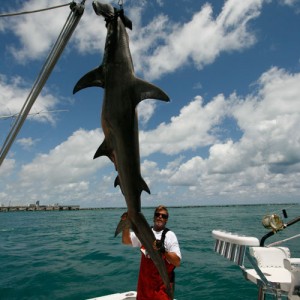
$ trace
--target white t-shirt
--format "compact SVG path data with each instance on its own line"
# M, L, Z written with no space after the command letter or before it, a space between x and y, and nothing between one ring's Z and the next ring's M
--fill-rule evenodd
M181 259L181 254L179 244L176 236L174 232L170 230L166 233L165 237L164 246L167 252L172 252L176 253L179 258ZM130 232L130 237L132 242L132 246L135 247L141 247L142 245L138 238L135 234L134 232ZM156 239L160 240L163 230L159 231L155 231L152 227L152 230L155 236L155 240Z

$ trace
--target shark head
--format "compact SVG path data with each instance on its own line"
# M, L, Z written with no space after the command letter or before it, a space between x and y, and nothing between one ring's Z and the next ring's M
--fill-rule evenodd
M113 6L109 4L104 4L97 1L93 1L92 5L94 10L97 15L102 16L106 19L109 19L114 18L115 11L114 10Z
M107 24L111 21L119 17L122 21L125 27L126 27L132 30L132 24L131 20L124 15L124 13L123 9L118 10L113 7L112 5L108 4L104 4L97 1L93 1L92 5L94 10L97 15L104 17L107 23Z

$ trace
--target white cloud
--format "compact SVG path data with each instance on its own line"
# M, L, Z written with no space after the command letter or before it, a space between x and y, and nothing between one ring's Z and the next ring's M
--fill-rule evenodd
M202 97L198 96L191 102L182 108L178 116L172 117L170 123L162 123L154 130L146 132L140 132L140 136L141 152L142 156L149 155L155 152L161 152L167 154L177 154L186 150L194 150L197 148L207 146L217 141L217 137L212 134L211 131L215 126L219 124L226 115L227 105L223 96L219 95L204 106Z
M292 6L290 7L295 7L299 6L297 7L299 8L300 1L298 0L279 0L279 4L280 3L283 5ZM300 10L296 11L299 12L299 11Z
M260 76L257 82L257 92L242 97L234 93L227 98L222 93L204 101L199 95L190 100L182 99L185 104L177 114L152 130L140 132L141 154L144 160L141 167L143 176L159 199L174 197L171 204L176 203L176 199L200 199L220 196L224 199L250 197L276 197L299 194L300 150L299 122L300 118L300 73L290 73L283 69L272 68ZM145 0L140 7L132 7L130 13L134 22L134 30L130 34L132 51L137 71L142 72L149 78L157 78L192 62L199 69L215 60L223 52L240 51L255 44L255 36L248 27L249 21L258 17L263 1L250 1L230 0L225 2L220 14L214 17L212 6L206 4L184 24L177 23L165 15L158 15L146 25L142 24L142 16L147 4ZM0 171L7 180L1 186L0 199L19 201L25 198L31 201L55 199L88 201L90 207L93 199L103 198L124 203L119 189L112 190L113 181L116 175L112 163L106 158L91 160L103 137L99 130L78 130L62 143L46 153L39 154L29 163L23 165L20 172L13 157L6 159ZM43 14L27 17L21 17L16 21L8 21L4 30L12 30L20 39L20 46L13 45L15 57L22 61L42 58L49 50L69 12L67 8L57 11L57 19ZM83 54L104 49L105 28L103 19L96 16L89 5L72 39L74 47ZM9 79L2 75L0 79L0 114L17 114L29 89L20 77ZM44 93L35 105L35 111L54 109L58 102L55 96ZM144 101L138 107L140 121L145 123L152 117L156 102ZM219 132L227 129L227 117L232 118L239 128L241 135L223 139ZM23 6L33 8L40 7L40 1L29 1ZM41 120L56 123L52 116L45 114ZM159 163L152 161L151 155L157 155ZM48 5L63 3L46 1ZM47 31L41 26L47 22ZM33 40L32 30L37 32ZM109 170L101 173L109 165ZM22 140L28 143L34 140Z
M41 13L30 14L19 16L16 18L9 18L5 28L11 30L20 38L21 44L21 49L14 46L10 47L15 58L22 63L26 63L26 59L34 59L44 57L44 55L53 43L60 31L70 11L68 11L68 7L64 8L58 9L55 10L55 18L53 18L53 11L48 11ZM24 2L22 7L19 8L19 11L30 11L55 5L62 4L62 1L43 1L43 4L39 1L33 0Z
M259 15L263 0L249 1L230 0L225 2L223 9L220 15L214 20L212 15L213 11L211 6L207 4L202 7L201 11L195 13L191 20L185 24L173 23L164 16L159 16L156 21L158 21L154 30L159 31L156 35L156 40L150 33L150 38L151 44L142 50L151 52L147 60L141 61L137 59L142 65L143 70L147 77L152 78L158 78L163 74L171 72L192 61L200 70L204 65L211 63L223 52L227 52L237 50L241 50L250 46L255 42L255 37L247 28L249 21L255 18ZM144 39L137 39L132 42L138 41L139 46ZM156 46L159 40L163 45ZM134 52L135 58L140 54Z
M26 150L30 150L39 140L40 139L35 139L35 140L30 137L28 138L21 138L16 140L16 143L20 145Z
M2 30L11 31L17 36L20 42L18 46L14 44L7 45L15 59L22 64L26 64L32 60L41 59L45 60L50 51L62 30L65 23L71 11L67 5L66 7L55 9L55 18L53 18L53 10L30 14L21 15L16 18L10 18L4 23L2 23ZM79 52L89 52L99 48L99 45L104 44L104 40L106 32L103 20L99 21L99 17L95 16L91 5L86 5L85 11L80 21L80 25L76 28L75 33L71 39L75 44ZM23 6L19 7L17 11L30 11L62 4L67 4L61 0L46 0L42 2L37 0L31 0L23 3ZM93 13L93 18L90 17Z
M19 113L25 102L29 94L30 90L27 83L21 78L19 76L9 79L5 75L0 74L0 115L3 117L16 117ZM51 110L55 107L59 100L54 96L50 94L45 91L39 95L38 101L36 101L31 110L32 116L28 116L36 121L43 122L48 122L54 125L55 123L54 115L47 111ZM40 112L44 112L40 114Z
M21 185L30 185L35 182L49 186L50 185L55 185L68 184L79 181L87 175L91 175L96 172L98 168L105 165L108 161L104 160L99 160L93 161L93 156L101 141L102 137L98 130L90 131L78 130L64 142L53 149L47 154L40 154L34 159L32 163L23 166L20 174L21 180Z
M100 158L93 160L94 153L103 139L103 135L97 130L86 131L81 129L72 134L67 140L45 154L38 154L32 162L23 165L20 171L14 170L18 173L13 173L15 164L15 161L11 159L6 159L1 167L1 172L5 173L7 178L6 184L3 190L9 196L5 199L0 197L0 202L11 201L14 203L20 203L26 198L26 203L33 203L38 200L44 203L52 203L56 199L60 199L60 202L75 202L79 199L84 202L84 198L91 202L91 198L96 197L95 194L101 195L107 188L103 181L99 187L94 186L100 179L92 177L111 162L106 158ZM91 184L96 193L90 191ZM109 189L114 184L110 182Z
M178 116L173 117L169 123L162 123L154 130L141 132L141 152L144 157L154 153L165 153L164 166L147 158L142 162L141 171L153 194L149 196L143 194L144 202L153 205L153 197L156 201L165 200L166 193L174 205L180 203L180 198L188 199L210 199L221 197L234 201L241 201L252 196L254 201L259 202L260 197L272 201L289 198L299 192L298 178L300 171L300 134L298 129L300 120L300 79L300 73L292 74L282 69L272 68L259 77L257 93L242 98L235 94L230 95L227 100L222 94L217 96L204 105L203 99L199 96L182 108ZM40 154L30 163L23 166L17 184L30 195L31 201L41 200L45 202L58 197L61 201L80 200L81 204L92 205L92 200L97 199L99 195L105 195L105 199L113 201L106 204L102 203L100 197L93 205L125 204L119 189L112 188L116 173L111 162L106 158L99 158L93 162L92 157L104 137L99 130L92 131L78 130L64 142L45 154ZM226 115L235 118L243 134L235 141L231 139L222 141L214 128L226 127ZM3 188L2 194L14 196L15 183L11 182ZM15 164L14 160L6 160L6 169L12 174ZM201 155L197 152L204 146L209 147L207 156ZM186 150L195 150L195 157L181 155ZM100 169L109 166L110 172L99 174Z
M194 13L191 19L184 24L176 23L167 16L161 14L157 16L147 24L142 26L142 15L147 7L145 3L130 7L127 14L134 20L134 28L130 35L130 46L134 60L136 70L143 73L145 78L160 78L163 74L171 72L186 64L193 62L197 68L201 68L205 65L213 62L222 52L239 51L252 45L255 41L255 37L248 29L248 23L259 15L263 0L248 1L228 0L224 4L221 14L214 19L212 7L207 3L199 11ZM20 16L16 19L9 20L5 26L6 30L11 30L20 40L21 46L11 45L12 53L19 61L24 63L28 60L39 59L44 57L57 37L69 13L69 7L54 10L57 16L53 19L53 12L47 12ZM72 38L73 43L80 53L87 53L103 50L106 31L103 18L95 15L90 5L86 5L85 12ZM23 4L22 10L41 8L41 1L31 0ZM63 2L47 0L42 6L52 6Z
M155 110L156 106L155 101L157 100L146 100L148 101L143 101L139 104L137 109L138 113L138 117L139 121L143 124L145 124L149 121L153 114Z
M258 81L259 89L258 93L250 95L244 99L240 99L234 94L225 102L230 106L233 114L243 133L242 137L236 143L231 140L215 143L210 147L208 157L204 158L197 156L191 158L179 166L169 177L172 184L181 185L197 186L200 195L226 195L234 198L234 194L274 196L279 197L284 195L288 197L299 189L298 179L300 171L300 133L298 129L300 121L300 74L291 74L282 69L272 68L260 76Z
M16 163L15 159L10 158L6 158L3 162L0 168L0 178L9 177L13 171L15 167Z

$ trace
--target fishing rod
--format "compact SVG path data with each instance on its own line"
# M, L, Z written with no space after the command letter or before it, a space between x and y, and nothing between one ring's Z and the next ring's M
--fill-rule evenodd
M285 224L283 222L280 217L276 214L271 214L273 215L267 215L263 218L262 223L264 227L268 229L272 229L272 230L263 236L260 241L260 247L264 247L265 240L272 236L279 231L281 231L290 226L300 221L300 216L297 217L290 221ZM286 219L287 215L286 210L283 210L283 214ZM294 237L299 237L299 235L298 235ZM273 245L276 243L272 244Z

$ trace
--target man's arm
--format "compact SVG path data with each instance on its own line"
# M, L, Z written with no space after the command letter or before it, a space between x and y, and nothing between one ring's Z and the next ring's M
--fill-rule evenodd
M122 232L122 243L128 245L132 245L132 243L130 235L130 229L128 228L124 228Z
M153 249L157 251L159 251L164 254L169 263L173 264L175 267L179 267L180 266L181 258L176 254L178 253L173 252L169 251L171 252L166 251L164 245L158 245L158 241L156 239L153 243Z
M181 260L175 252L167 252L166 250L165 255L166 259L172 264L176 267L179 267L180 266L180 262Z

